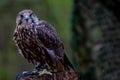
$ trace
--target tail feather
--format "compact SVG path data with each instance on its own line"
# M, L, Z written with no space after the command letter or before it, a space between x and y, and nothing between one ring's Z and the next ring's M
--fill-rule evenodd
M65 64L63 65L67 65L67 67L74 69L73 65L71 63L68 59L65 53L64 55L64 62Z

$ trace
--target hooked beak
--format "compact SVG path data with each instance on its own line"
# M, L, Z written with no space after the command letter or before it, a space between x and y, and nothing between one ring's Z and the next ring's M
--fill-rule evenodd
M26 21L27 21L31 18L27 15L24 17Z

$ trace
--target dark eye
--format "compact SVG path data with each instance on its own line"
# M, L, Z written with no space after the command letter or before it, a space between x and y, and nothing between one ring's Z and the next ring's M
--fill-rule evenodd
M32 15L34 14L30 14L30 18Z
M23 18L23 15L21 15L19 16Z

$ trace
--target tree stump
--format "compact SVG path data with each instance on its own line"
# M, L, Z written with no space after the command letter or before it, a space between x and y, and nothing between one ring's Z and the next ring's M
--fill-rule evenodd
M24 73L24 72L18 75L16 79L17 80L80 80L79 77L80 77L78 73L77 72L73 72L68 71L64 72L52 73L52 75L44 74L40 76L39 74L33 74L30 72L28 72Z

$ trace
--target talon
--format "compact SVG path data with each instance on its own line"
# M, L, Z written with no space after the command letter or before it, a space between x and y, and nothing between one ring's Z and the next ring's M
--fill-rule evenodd
M39 74L39 71L35 69L33 69L32 74Z
M48 69L44 69L41 71L39 71L39 74L40 76L44 74L52 75L52 73L48 71L46 70Z

